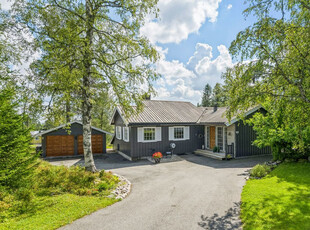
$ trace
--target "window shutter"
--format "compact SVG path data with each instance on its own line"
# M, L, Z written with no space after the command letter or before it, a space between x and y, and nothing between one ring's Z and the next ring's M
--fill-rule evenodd
M174 127L169 127L169 138L170 142L172 140L174 140Z
M157 141L161 141L161 127L156 127L155 130L155 140Z
M184 128L184 139L189 140L190 138L190 128L191 127L187 126L185 127Z
M137 131L137 136L138 142L143 142L143 138L144 140L143 135L143 128L138 128Z

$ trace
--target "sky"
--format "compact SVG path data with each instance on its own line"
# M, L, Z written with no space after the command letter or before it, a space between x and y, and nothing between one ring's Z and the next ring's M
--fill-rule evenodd
M235 38L236 34L255 22L251 17L245 18L242 13L246 7L243 0L159 0L158 4L159 10L159 19L154 20L152 16L148 17L145 25L141 28L140 32L149 38L152 43L156 46L161 58L155 65L156 70L162 76L153 84L157 94L154 99L167 100L176 100L189 101L195 104L201 101L202 92L205 85L208 83L213 87L217 82L223 83L221 76L227 67L232 67L238 60L232 59L228 49L231 43ZM3 9L9 9L11 3L6 0L0 0L0 3Z

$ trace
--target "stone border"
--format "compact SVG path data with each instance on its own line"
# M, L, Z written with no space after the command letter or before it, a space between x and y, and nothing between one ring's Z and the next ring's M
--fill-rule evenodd
M114 195L112 196L115 197L117 199L125 199L123 198L127 197L131 190L131 182L126 178L117 174L112 173L114 174L113 175L117 176L119 179L120 180L117 187L110 193Z

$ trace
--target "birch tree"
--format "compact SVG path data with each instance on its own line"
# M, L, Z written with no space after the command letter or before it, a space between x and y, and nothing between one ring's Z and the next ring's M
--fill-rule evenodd
M36 72L41 74L38 79L44 84L45 80L52 86L59 85L68 98L72 97L72 90L75 94L74 99L80 100L83 126L83 142L85 166L88 171L96 171L91 148L91 117L94 95L103 90L109 92L114 99L115 103L121 105L127 113L131 112L131 103L137 104L140 109L142 96L146 92L153 93L152 82L158 77L151 64L157 60L158 56L156 51L146 38L140 35L139 31L144 22L145 18L148 14L157 14L156 0L32 0L16 0L13 6L13 13L17 21L24 24L33 34L36 44L41 50L42 55L36 66ZM144 90L140 89L142 85L146 86Z

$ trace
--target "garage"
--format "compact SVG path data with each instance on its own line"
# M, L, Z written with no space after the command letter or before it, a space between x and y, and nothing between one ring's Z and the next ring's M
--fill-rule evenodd
M69 129L67 124L65 124L55 128L38 133L42 138L42 157L62 157L77 156L83 154L83 127L82 123L78 121L70 122ZM113 135L110 133L105 131L98 128L92 126L92 138L91 136L92 144L92 150L94 154L101 154L106 153L106 135Z

